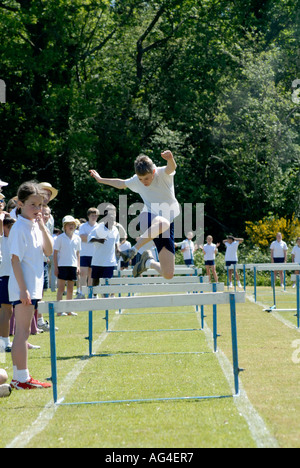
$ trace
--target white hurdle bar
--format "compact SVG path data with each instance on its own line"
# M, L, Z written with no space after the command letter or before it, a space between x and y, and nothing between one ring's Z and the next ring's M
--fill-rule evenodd
M202 275L202 268L192 267L181 265L175 265L175 270L174 274L177 275L191 275L198 276ZM114 277L132 276L133 274L133 268L127 268L129 269L121 270L114 270ZM142 274L143 278L145 276L153 276L158 275L158 272L154 269L149 269L143 273Z
M83 287L83 293L89 293L89 298L92 299L94 294L98 294L105 295L106 298L111 294L118 294L120 298L122 294L132 295L130 294L165 293L174 293L219 292L224 292L224 283L218 283L211 284L205 283L198 283L166 284L124 285L110 285L108 278L106 281L106 286L90 287ZM213 304L213 328L214 350L216 353L217 349L217 338L220 336L217 332L217 306ZM89 311L89 337L88 335L90 355L92 355L93 327L93 311ZM109 313L107 309L105 314L106 328L106 332L111 332L109 329ZM201 310L201 329L204 329L204 308L202 305ZM182 331L194 331L190 329L179 329ZM155 314L167 314L164 312L155 312ZM163 330L142 330L145 331L161 331ZM163 331L179 331L179 330L165 330ZM196 312L198 312L198 306L196 306ZM167 312L169 315L175 312ZM120 309L118 313L123 313ZM184 312L176 312L181 314ZM137 330L129 330L132 331L139 331Z
M156 296L141 296L121 298L111 298L93 299L52 302L47 303L43 302L39 303L39 312L44 313L49 312L50 332L51 366L51 378L53 389L53 395L54 403L58 405L116 403L123 403L153 401L182 400L192 400L216 398L222 398L239 395L239 374L241 370L238 363L238 349L236 319L236 303L245 303L246 296L244 292L240 293L236 293L216 292L217 293L183 294ZM55 313L69 312L73 311L80 312L89 310L93 311L110 310L146 308L177 307L203 305L219 305L222 304L230 304L231 325L233 368L235 395L221 395L186 397L141 399L88 402L69 403L58 402L57 358L56 351Z

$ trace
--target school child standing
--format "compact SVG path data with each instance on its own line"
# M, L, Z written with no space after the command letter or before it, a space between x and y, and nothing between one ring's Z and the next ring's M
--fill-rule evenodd
M20 213L16 222L11 229L9 240L9 248L12 266L12 273L9 279L9 299L15 307L16 331L12 348L13 373L12 388L26 390L51 387L51 383L43 383L31 377L28 368L28 350L27 346L31 323L36 305L42 297L43 289L43 255L51 256L53 248L52 239L43 222L42 215L43 196L37 183L30 181L21 185L18 191L18 204Z
M99 212L97 208L92 207L88 209L87 214L88 221L80 225L79 230L79 234L82 243L82 247L80 257L80 286L78 290L77 297L79 299L86 298L82 292L82 287L92 285L91 274L92 269L91 266L92 258L93 256L94 246L88 242L88 237L92 230L98 225L97 221L99 216Z
M116 211L114 205L108 205L105 213L105 217L91 233L88 238L88 241L94 245L94 251L92 261L92 274L93 286L99 285L99 278L112 278L114 270L117 265L117 259L116 254L118 249L120 238L119 231L115 224L116 216Z
M2 221L3 225L3 235L1 245L2 262L0 265L0 340L4 345L4 352L11 352L11 344L9 336L10 326L10 322L13 312L13 308L9 300L9 296L8 287L9 277L11 273L11 264L8 243L8 238L11 228L16 221L6 215ZM1 218L4 217L0 215L0 232L1 230Z
M238 262L238 257L237 253L239 245L243 243L244 239L242 238L236 238L232 236L228 236L227 239L223 240L223 244L224 243L226 248L225 261L226 267L228 267L232 265L236 265ZM232 280L233 270L229 269L229 287L233 287ZM238 273L236 270L236 278L238 282L238 287L242 289L242 286L240 282L240 278Z
M295 263L300 264L300 237L298 237L296 241L296 244L292 251L292 262ZM300 274L300 271L295 271L295 274ZM294 283L293 286L294 289L296 287L296 283ZM300 270L300 267L299 268Z
M168 164L162 167L156 167L151 159L145 155L139 155L135 162L135 175L128 180L103 178L94 170L89 171L91 175L98 183L111 186L118 189L124 189L128 188L134 192L140 195L144 203L144 208L140 216L140 223L143 234L138 239L137 243L129 250L120 254L125 262L132 260L137 254L140 249L149 242L153 240L158 250L159 256L159 262L155 261L150 251L144 252L140 261L134 267L133 274L136 278L149 268L153 268L166 279L172 279L175 271L174 219L180 214L180 208L177 200L175 196L174 183L174 177L177 166L171 151L165 151L160 155Z
M286 263L287 261L287 255L288 249L287 245L283 240L282 234L279 231L276 236L276 241L272 242L271 247L270 245L271 255L271 262L276 264L277 263ZM279 274L281 283L281 287L284 288L284 272L279 270ZM275 282L276 280L278 271L275 271Z
M207 242L204 246L205 247L201 247L204 253L204 258L206 269L206 273L209 278L209 282L211 279L211 275L210 273L212 272L215 282L218 282L218 276L216 272L215 261L216 255L218 252L218 248L221 244L214 244L213 241L213 237L210 235L206 238Z
M189 232L187 233L187 237L181 244L181 250L183 254L184 261L187 266L193 266L194 264L194 253L196 249L193 240L192 240L194 236L193 232Z
M62 300L65 286L67 282L67 300L72 300L74 285L77 280L77 277L80 273L80 260L81 240L79 236L75 233L77 226L76 220L71 216L65 216L63 219L63 233L56 238L54 245L54 262L55 274L58 278L57 301ZM65 315L76 316L77 314L73 312L69 312L68 314L63 313L58 315Z

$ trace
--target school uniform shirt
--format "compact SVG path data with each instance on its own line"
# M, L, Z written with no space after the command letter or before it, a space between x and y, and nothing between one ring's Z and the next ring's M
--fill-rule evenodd
M183 243L182 242L181 249L183 252L183 256L184 260L193 260L193 255L195 247L194 242L190 240L186 239ZM188 250L183 250L186 249Z
M54 244L54 250L58 251L58 267L78 267L77 256L77 252L81 250L81 239L77 234L73 234L72 238L70 238L64 233L63 233L57 237Z
M12 267L11 265L11 261L9 249L8 237L3 236L2 238L1 249L2 257L2 261L0 264L0 277L6 276L10 276ZM1 241L1 236L0 238L0 243Z
M300 265L300 248L297 244L293 249L292 251L292 255L295 255L295 259L294 261L295 263L299 263Z
M212 244L209 245L209 244L204 245L203 250L205 251L204 258L205 261L211 261L215 260L216 254L215 256L216 245L212 243Z
M89 242L92 238L101 239L106 239L104 244L97 243L93 243L94 247L94 252L92 260L92 266L96 266L107 267L117 266L116 251L115 247L119 242L120 239L119 232L116 226L113 226L111 230L106 227L104 223L100 223L97 228L92 231L88 238Z
M19 215L15 224L12 226L8 240L10 258L14 255L18 257L20 261L26 287L30 295L31 299L41 299L43 294L44 274L43 245L43 238L41 230L36 222L26 219L20 215ZM11 302L18 301L20 300L20 289L12 268L9 283L9 298Z
M238 261L237 250L238 252L239 242L237 241L235 241L231 243L225 242L226 249L225 260L226 262L231 261L236 262Z
M94 245L88 242L85 242L81 241L81 257L93 257ZM98 224L98 223L92 226L91 226L88 221L79 227L79 236L83 235L88 237L92 230L97 228Z
M285 254L283 253L288 250L287 244L283 241L279 242L277 240L273 242L272 243L270 249L273 250L273 258L284 258Z
M155 171L154 178L150 186L145 187L136 174L132 178L125 180L125 185L131 190L140 195L144 203L143 212L148 212L158 216L162 216L171 222L180 214L180 209L179 204L175 196L174 179L175 171L169 176L165 171L167 166L159 167L160 168L155 167Z

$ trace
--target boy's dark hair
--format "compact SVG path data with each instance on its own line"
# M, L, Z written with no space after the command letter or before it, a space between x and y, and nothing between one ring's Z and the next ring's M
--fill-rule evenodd
M229 235L228 238L228 240L230 240L234 241L234 237L231 235Z
M135 161L134 165L135 167L135 171L138 176L144 176L148 174L152 174L155 168L153 161L147 156L143 154L140 154Z

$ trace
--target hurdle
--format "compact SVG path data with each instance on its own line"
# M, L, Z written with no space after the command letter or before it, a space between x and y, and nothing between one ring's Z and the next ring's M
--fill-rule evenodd
M296 312L295 317L297 317L297 327L299 330L300 326L300 275L293 274L291 277L292 281L296 282L296 308L289 308L281 309L277 308L276 293L276 289L274 285L275 284L274 277L273 280L273 293L274 305L268 308L264 309L264 311L270 313L274 311L279 312Z
M128 285L110 284L111 280L107 279L105 281L105 286L91 287L83 287L83 293L89 292L89 298L91 299L94 294L99 294L104 295L107 297L112 294L118 294L120 298L121 294L127 294L128 297L130 294L165 293L189 293L202 292L224 292L224 283L218 283L211 284L207 283L197 283L186 278L183 278L188 282L174 284L170 283L148 284L132 284ZM127 330L111 331L109 328L109 311L105 310L106 333L148 332L165 331L196 331L200 329L175 329L143 330ZM217 352L217 338L220 336L217 332L217 306L213 304L213 330L214 352ZM90 357L92 354L93 330L93 311L89 311L89 335L87 339L89 340L89 349ZM204 325L204 308L201 306L201 328L203 331ZM181 314L184 312L151 312L151 314ZM132 314L131 312L130 316L137 315L141 315L141 313ZM198 312L198 306L196 306L196 312Z
M50 334L51 370L51 376L54 405L60 405L103 404L168 401L181 400L193 400L216 399L239 396L239 374L242 370L239 366L236 315L236 303L245 303L246 297L244 292L233 293L223 292L217 292L215 293L205 293L183 294L156 296L140 296L120 298L108 298L77 300L54 302L43 302L39 303L39 309L41 313L45 313L49 312ZM58 401L58 386L57 363L55 322L55 313L69 312L73 311L82 312L89 310L96 311L128 309L172 307L177 307L203 305L219 305L227 303L230 307L231 336L234 386L235 394L227 395L189 396L177 397L150 398L142 399L138 398L127 400L113 400L89 402L65 403Z
M193 266L175 265L174 275L189 275L198 276L202 275L202 268L198 268ZM119 270L114 270L114 277L129 277L133 275L133 268L127 268L129 269ZM157 276L158 274L157 270L153 269L149 269L141 274L142 277L147 276Z

